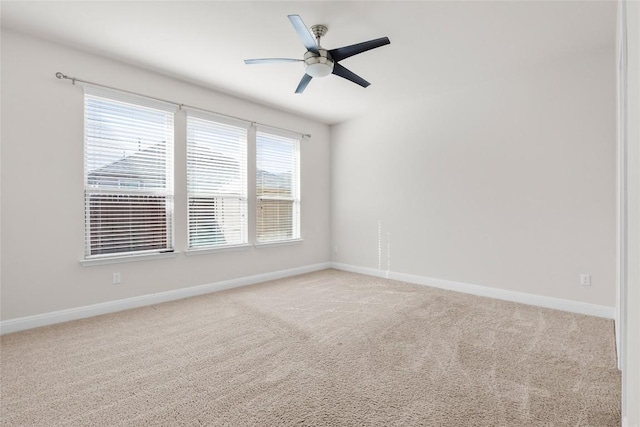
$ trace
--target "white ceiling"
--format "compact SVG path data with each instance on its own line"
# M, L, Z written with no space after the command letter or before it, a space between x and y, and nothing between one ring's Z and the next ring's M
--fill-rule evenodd
M585 50L614 46L616 3L612 1L489 1L456 2L452 1L411 2L351 1L280 1L223 1L65 1L61 2L1 1L2 26L25 33L61 42L264 104L333 124L352 118L378 106L412 98L426 97L509 73L545 61ZM302 95L293 93L303 73L303 64L297 63L244 66L244 58L277 57L301 58L305 50L287 18L287 14L299 14L307 25L324 24L330 29L322 42L323 47L330 49L385 36L390 38L391 44L344 60L340 63L373 84L365 89L335 75L313 80ZM64 73L75 74L68 68Z

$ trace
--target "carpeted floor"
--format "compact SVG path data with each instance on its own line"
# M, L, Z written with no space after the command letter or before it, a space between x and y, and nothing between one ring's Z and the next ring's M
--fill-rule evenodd
M184 425L267 426L290 425L327 426L614 426L620 425L620 375L616 368L613 321L511 303L332 270L327 270L244 288L6 335L1 338L1 425L54 426L171 426Z

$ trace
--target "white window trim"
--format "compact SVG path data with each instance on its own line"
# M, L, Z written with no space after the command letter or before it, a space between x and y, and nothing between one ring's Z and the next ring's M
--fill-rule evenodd
M129 255L105 256L82 259L78 262L84 267L131 262L144 261L169 258L174 258L180 253L175 251L168 251L170 252L156 253L148 253Z
M97 255L89 255L90 249L86 233L90 230L88 206L86 204L86 191L97 193L114 194L118 193L127 194L138 193L134 190L122 191L115 189L104 189L87 185L86 166L84 166L85 217L84 222L84 246L85 250L84 259L80 260L81 265L86 266L116 263L163 258L175 257L177 253L175 249L175 209L167 215L167 239L171 244L171 248L135 253L127 253L123 252L111 254ZM139 194L167 196L174 205L175 191L174 184L175 146L175 114L178 110L178 105L116 90L99 87L88 84L84 86L84 103L87 95L159 110L173 114L173 133L170 148L170 154L166 160L171 163L167 189L158 191L140 191ZM83 143L84 156L86 156L86 127ZM86 112L83 112L83 120L86 121Z
M188 249L183 252L187 256L195 256L202 255L219 253L224 252L230 252L246 250L250 249L253 245L246 243L248 244L231 245L227 245L216 247L211 247L200 249Z
M256 243L253 246L258 249L277 246L284 246L291 245L300 244L304 242L304 239L300 238L294 238L296 239L282 240L270 242Z
M244 227L244 242L220 245L215 245L200 247L191 247L189 205L190 198L198 193L190 193L188 183L186 187L187 198L187 248L185 252L188 256L240 250L246 247L250 247L249 238L249 226L248 179L249 171L248 154L251 143L249 135L249 130L251 127L251 122L228 117L221 116L205 111L193 108L185 107L186 119L186 124L184 136L187 153L187 163L189 155L188 121L190 117L215 123L236 127L247 131L246 137L244 173L244 194L219 194L207 193L202 196L204 197L237 198L244 201L246 212ZM187 174L189 173L187 164Z
M256 210L254 210L254 218L256 222L256 226L255 233L253 237L255 239L254 248L263 247L302 243L301 212L302 201L301 188L301 153L302 139L300 134L295 133L276 128L272 128L262 125L258 125L254 134L254 148L256 151L256 157L254 160L254 168L257 173L257 155L258 133L264 133L291 139L296 140L298 145L296 164L296 178L297 180L294 197L257 196L257 183L254 178L254 188L256 192L255 198L256 204ZM293 202L292 222L292 226L295 233L295 238L278 240L260 242L257 227L257 205L262 200L284 200Z

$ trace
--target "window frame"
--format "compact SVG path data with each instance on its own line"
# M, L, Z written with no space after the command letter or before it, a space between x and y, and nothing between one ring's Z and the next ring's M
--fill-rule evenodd
M193 109L186 108L185 142L186 146L186 170L187 180L186 184L187 214L187 254L202 253L212 253L222 251L240 249L248 247L249 226L248 185L248 165L249 133L250 123L219 116L214 114ZM208 197L237 199L244 205L239 210L245 214L239 216L240 233L241 237L239 241L223 244L193 245L191 227L191 206L192 194L200 194L200 198L206 197L207 193L201 191L197 193L192 191L189 180L190 174L190 152L192 140L189 125L191 119L201 123L208 122L214 127L218 125L235 128L244 131L244 152L238 153L240 166L239 177L241 183L240 187L241 191L236 193L210 192Z
M254 139L256 155L255 162L255 199L256 203L255 208L255 247L283 245L300 242L302 241L301 232L301 185L300 162L301 135L278 129L271 128L264 126L257 126ZM260 143L261 134L267 135L267 139L274 139L281 143L291 143L293 147L292 166L291 196L285 196L273 195L265 197L262 193L259 185ZM265 238L260 236L260 214L261 202L266 200L279 201L284 201L291 202L291 237L287 238L277 238L273 239Z
M84 258L81 264L86 265L171 256L175 253L175 192L174 188L175 130L175 114L177 106L145 97L92 86L85 86L83 99L84 103L83 120L84 127L83 152L84 230ZM92 139L104 140L107 136L101 136L100 130L92 129L91 120L100 119L100 115L88 111L88 105L93 102L96 107L102 103L113 108L125 108L129 106L141 112L145 110L161 119L160 123L155 123L157 132L163 136L161 148L164 152L163 156L156 156L165 163L159 176L164 175L163 186L146 188L121 186L122 180L113 179L118 182L118 186L90 183L89 157L99 154L97 146L102 143L88 142ZM127 196L158 197L163 199L165 223L163 233L164 244L162 248L131 250L131 246L123 250L94 253L94 233L100 228L92 224L91 198L97 195L109 197ZM124 142L122 147L113 146L126 152ZM134 118L129 116L131 126ZM105 129L110 124L107 118ZM149 233L144 236L149 237L153 233ZM115 124L112 118L111 127ZM129 158L125 156L119 161ZM117 245L113 240L112 245ZM113 162L104 166L110 166Z

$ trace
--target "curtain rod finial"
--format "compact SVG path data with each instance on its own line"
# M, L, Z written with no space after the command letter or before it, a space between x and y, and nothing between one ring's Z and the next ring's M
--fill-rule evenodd
M60 72L56 72L55 76L59 79L62 79L66 77L63 73Z

